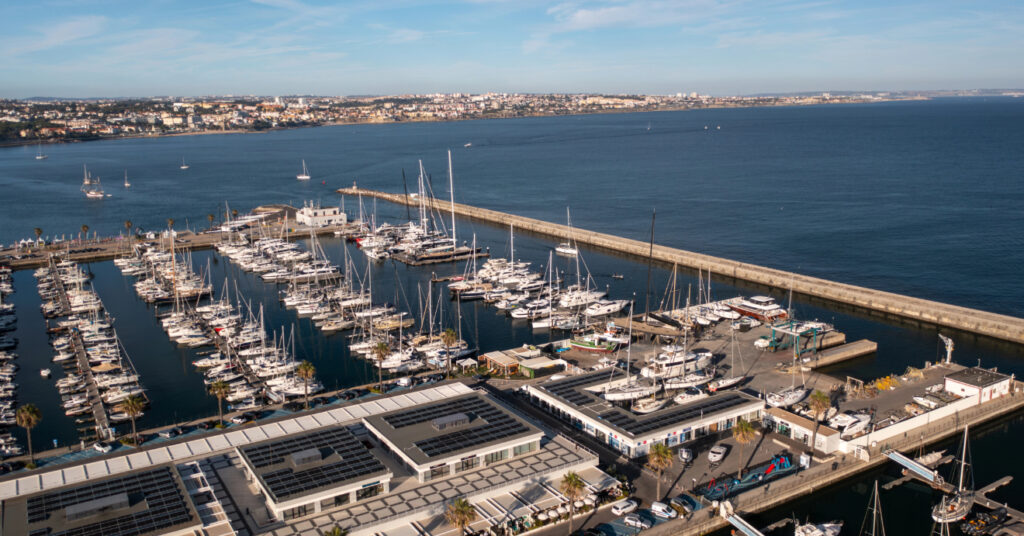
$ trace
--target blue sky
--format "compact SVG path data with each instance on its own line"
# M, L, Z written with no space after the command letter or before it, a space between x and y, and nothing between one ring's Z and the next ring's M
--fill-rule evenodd
M1013 1L945 1L849 2L806 0L628 0L537 2L529 0L399 1L240 0L227 2L180 0L92 1L4 0L0 10L0 96L125 96L234 94L310 94L333 95L482 91L674 93L681 90L721 95L800 91L1024 87L1024 4Z

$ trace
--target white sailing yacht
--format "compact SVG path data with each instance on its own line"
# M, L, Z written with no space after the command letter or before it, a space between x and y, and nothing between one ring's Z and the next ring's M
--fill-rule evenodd
M304 158L302 161L302 169L301 173L296 176L296 180L310 180L311 177L309 173Z
M944 496L941 502L932 509L932 519L936 522L941 524L952 523L964 519L969 513L974 504L975 499L972 485L965 488L965 475L969 468L968 459L969 455L968 446L968 426L965 425L963 441L960 456L960 466L958 472L958 483L955 494L948 499Z
M127 170L125 170L124 179L124 187L126 188L130 188L131 186L131 184L128 179Z
M635 379L632 375L630 366L631 362L631 351L632 343L627 348L627 360L626 364L627 378L624 384L613 387L606 387L602 395L607 401L631 401L646 397L653 396L659 389L658 384L647 384L641 383ZM629 319L629 336L631 341L632 318L633 313L631 304Z
M739 352L739 347L736 341L735 332L730 332L732 337L730 354L731 360L729 376L716 379L710 382L708 386L708 391L712 393L721 390L731 387L743 381L746 377L741 373L737 374L736 363L736 356ZM742 365L742 357L741 359L741 367Z
M90 199L102 199L104 194L99 177L93 178L87 170L86 166L83 164L83 182L80 190Z
M37 152L37 154L35 157L36 160L43 160L48 158L48 156L43 153L41 148L41 144L39 144Z
M186 162L184 156L182 159L182 165L181 163L180 168L181 170L185 170L189 169L189 165Z

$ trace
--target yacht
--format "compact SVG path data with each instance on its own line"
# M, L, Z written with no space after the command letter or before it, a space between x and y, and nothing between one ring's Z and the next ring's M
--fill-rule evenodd
M710 396L708 393L696 387L688 387L684 389L673 398L673 402L679 405L682 405L706 398Z
M843 521L832 521L832 522L816 524L812 523L798 524L795 530L794 536L839 536L843 525Z
M709 383L714 377L714 372L701 370L683 375L664 379L663 382L666 389L682 389L700 386Z
M311 177L309 173L304 158L302 161L302 171L296 177L297 180L310 180Z
M43 153L41 147L41 143L38 148L37 154L35 157L36 160L43 160L48 158L48 156Z
M968 459L969 455L968 448L968 426L965 426L963 441L960 454L960 465L957 471L958 475L958 483L955 494L951 497L943 496L941 502L933 507L932 518L936 523L945 524L962 520L970 513L975 501L974 492L971 485L965 485L965 475L969 468Z
M635 413L640 414L648 414L663 408L670 401L667 399L660 399L652 397L653 398L646 398L638 400L631 406L631 410Z
M126 188L130 188L131 186L131 184L128 179L127 170L125 170L124 179L124 187Z
M788 312L776 303L774 298L766 296L755 296L748 298L743 298L726 304L733 310L741 315L752 317L762 322L769 322L776 319L786 318Z
M617 313L624 309L628 305L629 301L627 300L608 300L602 299L589 305L584 311L584 315L591 317L605 316Z
M569 243L560 243L555 249L555 253L561 256L574 257L578 255L578 249L574 247Z
M185 170L189 169L190 166L186 163L185 158L183 157L181 166L180 167L181 170Z
M808 390L802 388L792 387L783 390L770 393L766 396L766 401L769 406L785 408L797 403L804 399L808 395Z

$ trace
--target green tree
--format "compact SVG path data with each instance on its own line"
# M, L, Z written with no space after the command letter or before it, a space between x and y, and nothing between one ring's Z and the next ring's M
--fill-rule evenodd
M831 400L828 394L820 390L815 390L811 395L809 399L809 404L814 416L815 426L812 436L811 447L813 452L816 442L816 437L820 424L821 417L831 407Z
M446 348L447 376L451 377L452 359L451 348L457 340L457 334L453 329L449 328L442 333L442 341Z
M83 233L85 236L85 240L88 240L88 236L89 226L84 224L81 227L81 233L79 237L80 242L82 238Z
M656 443L651 446L649 453L647 465L659 475L656 484L656 497L660 500L661 496L660 491L660 487L664 471L672 467L674 459L671 449L663 443Z
M31 435L31 429L38 425L42 418L40 410L34 404L26 404L16 409L16 424L26 430L27 438L27 442L30 458L30 465L34 465L34 456Z
M209 220L210 225L209 229L212 230L213 228L213 223L215 218L214 214L210 213L207 216L208 222Z
M732 429L732 436L740 445L740 465L737 478L742 478L742 472L745 467L743 452L746 445L752 441L756 437L757 433L752 423L741 418L738 418L736 423Z
M223 399L227 397L231 390L228 384L223 381L218 381L213 383L209 387L209 393L217 398L218 402L218 407L219 421L222 426L224 424L222 406Z
M569 505L569 525L568 534L572 535L573 529L573 517L575 514L575 502L582 497L586 484L576 471L570 471L565 474L560 484L560 492L568 499Z
M323 531L323 536L347 536L349 532L347 529L343 529L338 525L336 525L329 530L324 532Z
M461 533L465 536L467 527L477 519L477 512L466 498L462 497L456 499L446 507L444 516L446 521L460 529Z
M303 360L298 366L296 370L297 375L303 380L304 385L305 405L305 409L309 409L309 384L314 378L316 370L313 364L307 360Z
M125 399L123 403L124 412L128 415L131 421L132 429L132 439L135 445L139 444L136 428L136 418L141 415L145 406L145 402L141 397L133 395Z
M383 394L383 369L382 364L385 359L390 353L390 346L385 342L378 342L374 349L374 353L377 360L377 364L379 379L378 389Z

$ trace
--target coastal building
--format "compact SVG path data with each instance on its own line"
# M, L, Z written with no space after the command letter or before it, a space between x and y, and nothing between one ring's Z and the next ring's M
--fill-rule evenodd
M1011 376L999 373L994 370L987 369L977 366L971 368L967 368L947 375L944 380L944 389L948 392L964 397L970 397L977 396L979 403L1010 394Z
M764 401L740 392L721 393L683 405L673 405L646 415L638 415L603 399L599 394L604 390L628 381L621 372L601 371L523 386L522 391L534 403L565 420L631 458L638 458L646 455L653 444L663 443L669 446L679 445L710 434L730 429L740 417L751 422L759 420L765 406Z
M323 227L333 225L341 225L347 223L347 215L337 207L321 207L317 204L311 203L305 203L303 207L296 212L296 221L300 224L309 227Z

